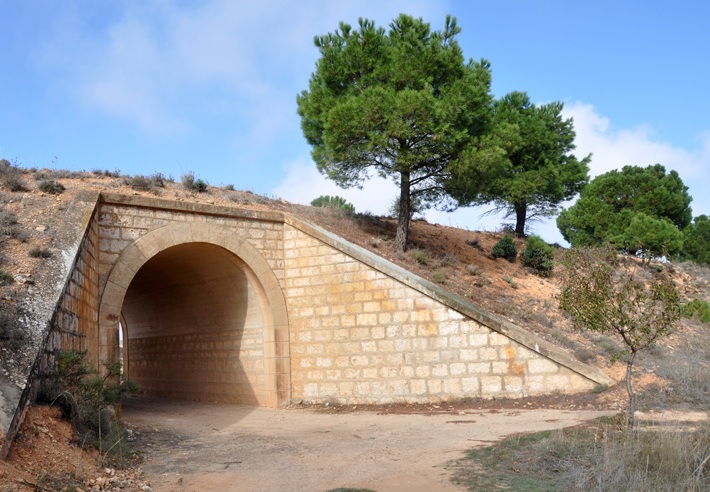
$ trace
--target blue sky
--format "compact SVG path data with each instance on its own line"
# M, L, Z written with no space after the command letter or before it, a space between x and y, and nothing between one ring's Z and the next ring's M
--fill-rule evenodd
M536 103L563 100L567 116L574 117L579 156L593 152L592 176L626 165L646 166L657 162L678 171L692 194L694 215L710 214L710 68L708 61L710 2L688 0L679 2L602 0L591 2L503 0L491 1L275 1L64 0L0 1L0 156L23 166L86 170L113 169L129 174L161 172L179 179L188 170L214 185L231 184L238 188L305 204L320 194L340 194L355 204L357 210L385 214L396 196L394 184L373 178L362 190L342 190L318 175L301 132L294 97L305 88L318 56L312 37L335 30L341 20L354 24L361 15L385 27L401 12L422 17L440 30L447 13L455 15L462 30L459 40L466 57L491 61L495 97L514 90L526 91ZM428 220L475 230L496 230L502 219L495 217L480 218L481 210L461 209L451 214L429 211ZM552 220L534 227L547 241L562 241Z

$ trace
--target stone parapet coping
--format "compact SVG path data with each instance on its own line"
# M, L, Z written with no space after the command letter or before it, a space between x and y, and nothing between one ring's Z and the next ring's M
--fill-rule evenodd
M499 318L479 308L469 301L440 287L389 261L316 225L282 212L256 211L227 206L170 200L141 196L134 196L102 192L99 199L103 203L211 215L275 222L287 224L313 237L382 273L391 277L454 310L476 321L539 354L575 372L599 385L610 385L615 382L603 373L599 368L580 362L564 350L517 325Z
M157 210L176 211L196 214L237 218L283 223L285 214L281 212L262 211L243 209L229 206L173 200L135 195L136 196L113 193L101 192L99 198L101 203L153 209Z

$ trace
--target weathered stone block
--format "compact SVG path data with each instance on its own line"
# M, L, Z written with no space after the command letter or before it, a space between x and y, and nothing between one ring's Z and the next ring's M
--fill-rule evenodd
M529 360L527 363L528 370L530 374L541 374L548 373L553 374L559 371L559 366L553 362L547 359L540 357L538 358Z

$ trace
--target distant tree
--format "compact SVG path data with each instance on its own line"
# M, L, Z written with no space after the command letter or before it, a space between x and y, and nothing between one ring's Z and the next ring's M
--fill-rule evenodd
M556 102L536 107L525 92L512 92L494 103L495 113L494 121L504 154L503 163L496 177L477 189L459 188L459 192L454 194L462 204L484 205L492 202L496 205L492 212L506 210L506 217L515 216L515 234L520 237L524 236L527 221L556 214L560 203L574 197L588 183L588 166L591 156L586 157L580 161L573 155L575 134L572 119L564 119L561 115L564 103Z
M608 243L630 254L640 254L650 257L679 253L683 238L680 233L691 221L692 211L689 205L692 199L677 172L671 170L667 175L664 166L657 164L648 167L626 166L621 170L612 170L593 179L581 192L577 202L558 216L557 225L564 238L574 246L593 246Z
M349 213L354 213L355 209L354 205L346 201L345 198L338 196L322 195L311 201L311 206L320 207L328 207L337 209L341 209Z
M684 231L683 245L681 255L682 259L690 260L702 265L710 265L710 218L704 214L694 218L694 222L687 227Z
M660 338L667 336L680 318L680 295L674 283L666 273L644 268L634 260L628 258L620 259L612 248L574 248L561 254L561 281L560 308L569 314L576 329L588 329L602 334L612 332L622 339L627 348L626 359L626 387L629 398L629 422L632 423L635 411L635 396L632 386L632 370L637 353L651 346Z
M675 255L681 250L683 243L683 232L677 229L668 218L657 219L649 216L642 212L638 212L632 217L630 222L623 232L610 238L612 244L631 254L641 254L648 262L652 257L669 256Z
M461 31L453 17L447 16L443 31L432 31L425 21L402 14L391 23L389 31L376 27L373 21L360 19L358 31L341 22L338 31L314 38L321 55L307 89L297 97L298 109L305 138L312 147L312 155L320 171L343 188L362 185L373 173L393 179L399 186L399 207L396 243L399 250L406 250L412 198L417 197L428 206L446 199L444 186L454 173L472 172L472 162L484 162L484 136L489 128L492 115L489 65L486 60L466 62L455 36Z

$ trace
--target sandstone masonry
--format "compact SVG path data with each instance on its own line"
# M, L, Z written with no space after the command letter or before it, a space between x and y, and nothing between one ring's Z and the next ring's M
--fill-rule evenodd
M308 223L287 215L134 196L102 194L87 227L87 233L53 320L54 332L70 332L88 349L95 363L119 357L119 330L124 332L124 362L130 377L136 377L146 393L192 399L276 406L294 401L350 403L428 402L469 397L517 397L555 392L579 392L610 382L599 370L576 361L569 354L517 326L495 318L466 301L361 248Z

